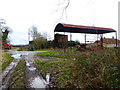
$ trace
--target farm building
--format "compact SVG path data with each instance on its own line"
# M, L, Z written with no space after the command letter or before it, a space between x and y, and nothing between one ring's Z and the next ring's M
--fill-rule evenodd
M108 33L115 32L115 34L117 39L117 33L114 29L110 28L97 27L91 26L76 25L70 24L58 23L55 28L54 32L64 32L65 35L65 32L74 33L84 33L85 35L85 46L86 44L86 35L89 34L95 34L100 35L100 39L101 37L100 41L100 45L98 46L103 47L104 42L106 42L106 38L104 41L103 38L103 34ZM117 47L118 45L118 41L115 39L113 41L109 41L114 43L113 44ZM112 45L111 43L110 45Z

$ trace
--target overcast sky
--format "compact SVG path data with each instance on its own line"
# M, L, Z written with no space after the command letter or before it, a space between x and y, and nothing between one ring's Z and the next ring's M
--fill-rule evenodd
M8 26L12 28L12 31L9 37L11 41L11 44L27 44L28 42L28 30L32 25L36 25L38 27L38 31L42 33L47 33L48 37L48 39L53 39L54 31L54 29L57 23L62 22L60 23L65 23L79 25L83 25L111 28L116 29L114 30L118 31L118 1L120 1L120 0L70 0L70 2L69 6L63 16L61 20L59 20L61 16L62 12L61 8L66 4L65 2L59 6L59 1L65 1L63 0L0 0L0 18L2 18L6 20L7 27ZM72 39L75 40L79 40L80 42L84 42L84 35L82 34L71 34L73 35ZM96 35L88 35L87 38L90 42L91 41L95 40ZM110 38L116 34L110 33L112 34L105 34L104 36Z

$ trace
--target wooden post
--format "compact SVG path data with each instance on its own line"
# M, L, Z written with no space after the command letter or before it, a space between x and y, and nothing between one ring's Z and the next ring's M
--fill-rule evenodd
M117 40L117 31L116 33L116 48L118 43Z
M55 52L55 31L54 33L54 43L53 41L54 50Z
M70 32L70 41L72 41L72 34ZM70 46L71 50L72 52L72 46Z
M65 43L66 43L65 40L64 40L64 54L66 52ZM64 39L65 39L65 31L64 33Z
M101 34L100 44L103 49L103 34Z
M70 32L70 41L72 41L72 34Z
M86 32L85 34L85 49L86 47Z
M98 46L98 33L97 35L97 48Z

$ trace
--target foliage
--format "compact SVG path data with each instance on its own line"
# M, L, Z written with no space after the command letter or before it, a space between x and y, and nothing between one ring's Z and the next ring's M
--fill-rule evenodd
M2 31L2 43L7 43L11 41L8 40L8 34L9 34L9 32L10 32L11 28L10 27L6 26L6 21L4 19L0 18L0 30L2 30L0 32ZM1 34L1 33L0 33Z
M63 43L64 42L59 42L60 37L64 35L59 34L55 34L55 40L51 41L47 41L47 40L46 36L41 34L42 33L35 32L37 33L36 36L37 34L36 38L29 42L30 44L29 50L37 50L42 49L53 48L57 48L55 47L60 48L66 48L70 46L71 47L72 45L72 47L76 45L77 45L81 44L77 41L70 41Z
M54 40L52 41L48 41L47 44L47 48L54 48Z
M36 26L33 25L31 28L31 32L30 33L32 34L30 34L33 38L32 42L31 40L30 43L30 50L35 50L47 48L47 44L48 44L46 35L45 32L43 36L40 32L36 31L38 30Z
M79 41L68 41L68 46L73 47L77 45L80 45Z
M5 32L1 32L3 33L2 40L3 43L7 43L8 41L7 42L8 35L10 31L9 32L9 28L6 27L4 31Z

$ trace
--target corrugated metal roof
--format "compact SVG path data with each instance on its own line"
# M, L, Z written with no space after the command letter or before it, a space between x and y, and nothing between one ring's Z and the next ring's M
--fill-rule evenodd
M116 32L114 29L110 28L97 27L91 26L75 25L69 24L58 23L55 28L54 32L65 32L78 33L82 33L95 34L101 34L113 32Z

